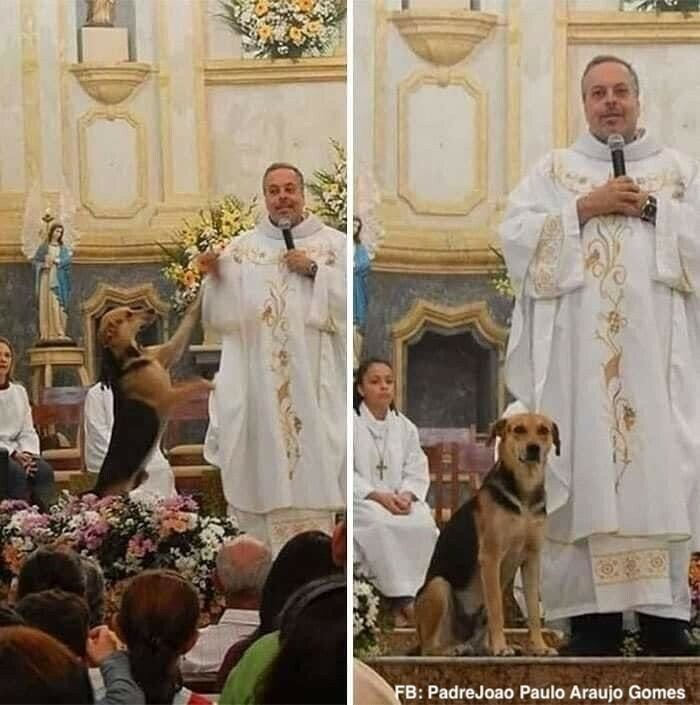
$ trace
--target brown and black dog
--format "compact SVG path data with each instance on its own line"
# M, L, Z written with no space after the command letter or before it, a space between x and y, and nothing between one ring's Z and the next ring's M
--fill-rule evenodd
M98 332L98 341L104 346L102 383L112 388L114 399L114 422L110 443L93 491L100 496L125 493L137 487L145 477L144 467L160 439L170 411L174 406L203 389L213 389L213 384L205 379L195 379L172 384L169 370L180 358L185 350L200 313L201 303L199 297L186 312L176 332L167 343L143 348L136 341L136 334L155 319L155 313L152 309L121 307L109 311L102 317Z
M544 415L527 413L500 419L492 427L489 442L500 436L499 458L476 495L457 510L440 534L423 585L416 598L415 613L420 652L424 655L451 654L478 654L509 655L515 653L505 640L503 609L503 587L511 583L517 568L521 566L527 607L530 644L527 652L537 655L556 654L542 640L539 603L540 550L543 539L545 518L544 468L549 450L554 445L558 456L560 448L559 432L555 423Z

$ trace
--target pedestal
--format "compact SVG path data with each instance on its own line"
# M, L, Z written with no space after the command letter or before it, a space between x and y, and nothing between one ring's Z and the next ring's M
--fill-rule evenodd
M116 64L129 61L128 46L128 29L121 27L81 27L80 32L82 51L82 62L109 64Z
M74 368L82 386L89 386L90 380L85 364L85 353L84 348L59 346L53 347L36 347L28 349L29 365L31 372L31 389L32 403L39 404L41 388L53 387L53 367L65 367Z

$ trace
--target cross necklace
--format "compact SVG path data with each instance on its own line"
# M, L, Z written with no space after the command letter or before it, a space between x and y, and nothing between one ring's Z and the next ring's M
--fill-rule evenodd
M375 446L379 457L379 461L375 467L375 468L379 473L381 482L383 480L384 471L388 469L388 467L385 462L387 443L389 433L387 428L384 437L383 447L381 451L378 442L379 435L375 435L375 433L368 425L368 430Z

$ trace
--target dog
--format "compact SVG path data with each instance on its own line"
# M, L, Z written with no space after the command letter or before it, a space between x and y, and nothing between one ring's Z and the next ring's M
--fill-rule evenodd
M526 651L534 655L557 654L543 642L539 612L540 552L544 534L545 512L544 468L551 447L561 452L558 426L546 416L527 413L500 419L492 426L488 443L499 437L498 459L475 496L460 507L441 532L435 547L424 583L416 597L415 614L420 653L424 655L511 655L515 653L505 639L502 595L503 587L511 583L517 568L521 566L528 614L529 646Z
M155 311L148 308L133 308L125 306L110 310L102 317L98 330L98 340L103 347L103 365L102 382L112 388L114 400L114 423L108 449L92 492L100 496L126 493L137 487L146 477L145 466L160 440L171 409L191 396L204 390L213 390L213 383L200 378L172 384L169 369L182 357L200 315L201 301L199 296L185 314L176 332L167 343L143 348L136 341L136 334L155 319Z

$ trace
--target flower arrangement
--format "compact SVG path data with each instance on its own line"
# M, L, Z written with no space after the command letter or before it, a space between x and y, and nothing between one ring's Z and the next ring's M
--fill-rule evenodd
M312 179L308 185L308 189L318 202L317 206L312 209L325 223L339 230L345 231L347 220L347 161L345 149L337 140L331 140L332 145L335 152L336 159L330 171L322 170L315 171Z
M377 637L379 630L378 620L379 614L380 597L376 589L367 578L355 570L353 582L353 642L355 654L359 656L368 656L378 653Z
M322 56L331 54L340 39L340 24L346 13L346 4L340 0L220 0L222 12L217 15L232 30L242 35L244 49L257 57L282 58L299 58L305 56Z
M160 245L167 257L167 262L162 270L164 277L175 285L174 305L175 311L182 312L195 298L201 285L202 275L198 268L196 259L199 254L210 250L221 252L232 239L242 233L255 227L255 198L246 204L234 196L226 196L221 200L200 211L197 220L192 223L185 221L185 226L176 231L174 241L169 245Z
M91 494L77 497L64 492L48 514L40 514L37 509L21 501L7 500L0 502L0 582L7 584L17 575L24 559L38 546L61 544L71 548L78 553L95 559L102 567L108 592L120 593L120 582L150 568L166 568L175 570L189 580L198 591L204 612L218 611L213 580L216 555L223 542L237 535L238 529L233 518L199 515L196 501L182 495L171 499L138 500L125 496L112 496L100 499Z
M499 269L491 274L491 283L498 292L503 296L511 299L515 299L515 293L508 272L504 256L502 252L493 246L489 246L490 251L497 257L500 263Z

